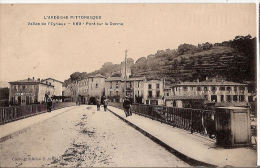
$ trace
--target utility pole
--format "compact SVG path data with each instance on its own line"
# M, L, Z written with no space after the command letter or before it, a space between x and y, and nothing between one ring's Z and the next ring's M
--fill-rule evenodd
M127 56L127 50L125 50L125 97L126 95L126 78L127 78L126 74L126 70Z

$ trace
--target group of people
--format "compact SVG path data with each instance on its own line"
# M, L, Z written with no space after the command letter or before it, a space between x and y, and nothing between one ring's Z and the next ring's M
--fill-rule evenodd
M126 96L123 102L123 106L126 117L131 116L132 115L131 108L131 104L132 104L130 99Z
M100 102L99 97L96 102L97 107L97 111L100 111L100 107L102 103L103 104L104 110L105 111L107 111L108 101L105 96L104 98L103 96L103 100L101 101Z
M126 96L123 102L123 106L126 117L131 116L132 114L131 109L131 105L132 103L130 99ZM104 108L104 111L107 111L108 101L106 98L107 97L103 97L101 100L101 102L99 98L96 100L97 110L98 111L100 111L100 108L102 104Z

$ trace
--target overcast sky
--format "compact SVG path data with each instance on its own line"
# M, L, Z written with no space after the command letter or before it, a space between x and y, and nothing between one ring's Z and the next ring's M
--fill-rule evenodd
M156 53L157 49L173 49L177 48L179 44L186 43L195 44L207 42L215 43L233 39L237 35L244 35L251 34L254 38L256 35L256 10L254 4L155 4L127 4L123 5L117 4L98 5L92 4L69 4L65 5L0 5L0 81L11 81L23 79L30 77L41 78L52 77L62 81L68 78L70 74L77 71L82 72L90 72L99 69L104 62L120 63L124 58L124 50L128 48L128 56L135 60L141 57ZM31 21L40 22L71 22L71 20L44 20L43 17L52 15L67 16L88 16L93 15L102 17L98 22L123 22L123 26L75 26L69 25L63 26L28 26L27 22Z

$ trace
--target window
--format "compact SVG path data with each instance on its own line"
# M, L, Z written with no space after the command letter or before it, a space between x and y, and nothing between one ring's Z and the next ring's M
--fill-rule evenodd
M148 97L152 97L152 91L148 91Z
M237 95L233 95L233 101L236 101L234 102L238 101L238 96Z
M211 89L212 91L216 91L216 87L214 86L212 86Z
M111 90L109 94L110 96L111 98L112 92Z
M138 94L138 98L140 96L139 91L137 92Z
M156 83L156 87L158 90L160 85L158 83L157 85Z
M183 90L186 91L188 90L186 85L185 87L184 85Z
M152 89L152 85L150 83L148 86L148 89Z
M169 93L166 93L167 96L169 96Z
M204 91L208 91L208 87L205 86L204 89Z
M223 86L221 86L220 89L220 91L225 91L225 87Z
M234 91L237 92L237 86L234 86Z
M21 87L24 89L27 87L24 85Z
M117 81L116 86L116 88L119 88L119 85Z
M240 95L239 97L239 101L243 102L244 100L245 102L245 96L244 95Z
M160 91L156 91L156 97L159 97L160 95Z
M232 96L228 95L227 95L226 99L227 97L227 102L231 102L231 97Z
M231 92L229 91L231 91L231 87L229 85L227 88L227 91Z
M146 100L146 104L149 104L149 100Z
M119 95L117 90L116 92L116 96L118 96Z
M249 102L253 102L253 96L249 96L248 99Z
M18 103L20 106L21 102L21 96L18 96Z
M201 91L201 87L197 87L197 91Z
M112 89L112 80L110 83L110 89Z
M140 82L138 80L138 89L140 86Z
M221 102L224 102L224 95L221 95Z
M215 95L211 95L211 101L216 102L217 102L217 96Z
M173 100L173 107L176 107L176 102L177 101Z

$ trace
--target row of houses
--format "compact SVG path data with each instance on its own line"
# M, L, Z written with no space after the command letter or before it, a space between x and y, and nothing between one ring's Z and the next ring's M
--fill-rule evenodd
M36 103L45 101L46 95L57 98L63 97L68 97L72 101L79 101L84 104L94 104L97 98L101 99L102 96L105 96L113 102L122 102L125 96L127 96L131 98L133 102L152 105L164 105L174 107L195 107L200 106L205 103L224 104L229 104L233 106L243 106L247 103L255 100L256 95L249 89L247 84L238 83L227 81L212 79L206 79L205 81L187 82L183 82L172 85L167 85L164 79L158 80L149 80L144 77L131 77L131 71L130 66L126 66L122 65L121 70L121 77L111 77L107 78L99 74L94 76L90 76L85 79L71 83L67 87L63 87L63 82L52 78L49 78L41 80L32 78L10 82L9 99L10 104L20 105Z
M139 103L153 105L163 105L177 107L193 107L200 106L204 103L229 104L243 106L248 102L253 100L253 95L250 91L249 93L247 84L238 83L220 80L212 79L211 80L207 79L205 81L187 82L178 83L170 86L166 84L164 79L158 80L149 80L144 77L131 77L131 70L124 71L126 67L122 66L121 73L121 77L112 77L106 78L100 74L93 76L89 76L88 78L69 84L64 92L64 96L71 96L73 101L80 101L83 103L94 103L93 101L98 98L101 99L102 96L105 96L113 102L122 102L125 96L130 97L135 103Z

